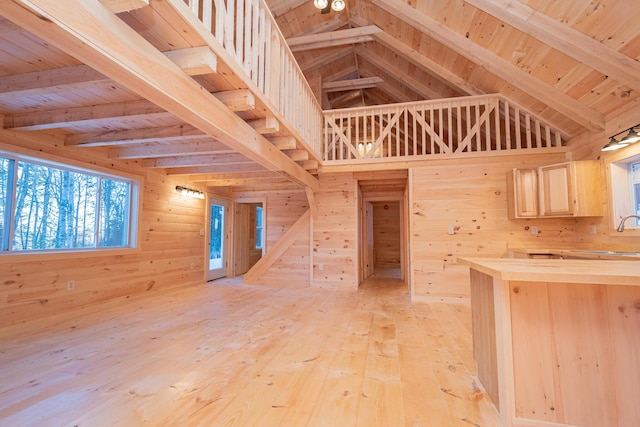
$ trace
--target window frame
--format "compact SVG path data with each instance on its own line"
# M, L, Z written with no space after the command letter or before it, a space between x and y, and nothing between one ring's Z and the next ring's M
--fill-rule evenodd
M142 209L142 198L140 193L142 179L139 175L118 171L115 174L113 170L97 165L87 165L86 163L50 154L45 154L41 157L36 157L30 154L28 149L20 149L20 147L6 149L7 144L0 143L0 157L7 158L13 161L12 171L9 172L9 180L7 187L12 193L8 195L3 218L4 223L9 225L8 230L3 230L3 236L0 236L2 247L9 250L0 250L0 261L12 261L13 259L36 255L40 257L56 259L74 257L81 253L83 257L111 255L139 252L139 230L140 213ZM96 233L94 246L89 247L19 250L14 252L13 247L15 207L17 188L17 182L18 162L26 162L35 165L89 175L97 178L101 186L103 178L127 182L129 186L129 202L128 210L129 220L127 224L128 246L98 246L100 220L99 216L101 192L97 191L95 227ZM9 205L10 209L5 209Z
M607 171L608 169L607 178L609 186L608 194L610 203L610 235L619 237L640 236L640 227L637 222L630 219L625 222L625 229L623 233L620 233L616 230L622 218L631 214L635 214L635 209L631 209L634 198L630 164L640 162L640 143L638 143L617 151L606 157Z

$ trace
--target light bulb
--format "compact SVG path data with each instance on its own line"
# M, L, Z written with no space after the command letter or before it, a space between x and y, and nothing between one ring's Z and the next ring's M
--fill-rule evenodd
M314 6L319 9L323 9L327 7L328 3L328 0L314 0Z
M343 10L345 8L346 4L344 0L333 0L331 6L331 7L334 11L339 12Z

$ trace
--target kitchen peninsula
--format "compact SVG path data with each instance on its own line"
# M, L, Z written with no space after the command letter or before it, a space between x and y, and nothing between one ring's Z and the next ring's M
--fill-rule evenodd
M640 395L640 261L486 258L458 258L459 263L470 266L474 351L478 378L492 398L506 426L621 426L640 425L640 407L637 403Z

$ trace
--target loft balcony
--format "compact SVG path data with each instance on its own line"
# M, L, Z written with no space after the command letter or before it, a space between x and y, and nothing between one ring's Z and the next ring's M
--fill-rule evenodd
M321 171L378 167L407 168L415 161L435 159L564 150L569 137L502 95L481 95L396 104L322 111L318 87L311 88L266 4L261 0L122 0L80 1L29 0L4 2L0 7L5 33L16 42L14 55L22 61L13 74L0 77L4 115L3 131L42 139L54 131L66 144L80 149L106 149L110 157L138 162L145 167L165 170L168 175L183 175L209 186L254 183L269 184L289 182L306 188L317 189L317 174Z

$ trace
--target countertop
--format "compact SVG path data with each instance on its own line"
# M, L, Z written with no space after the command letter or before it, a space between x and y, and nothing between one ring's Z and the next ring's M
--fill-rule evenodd
M520 281L535 281L569 283L599 284L640 286L640 261L618 260L557 259L529 259L507 258L474 258L458 257L458 263L468 266L483 273L505 280Z
M553 249L545 248L509 248L509 250L515 253L519 253L531 255L548 255L574 257L588 259L619 260L640 260L640 254L631 252L600 251L596 250L578 249L568 249L557 248Z

